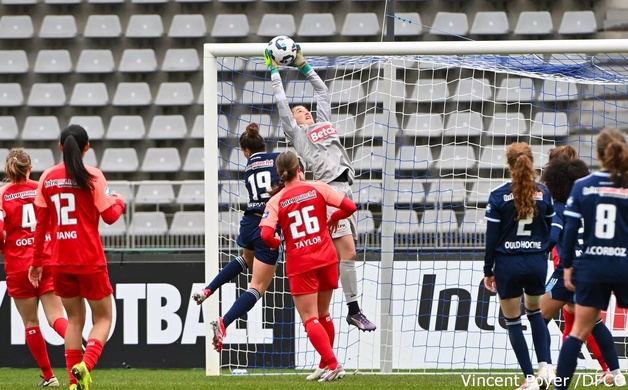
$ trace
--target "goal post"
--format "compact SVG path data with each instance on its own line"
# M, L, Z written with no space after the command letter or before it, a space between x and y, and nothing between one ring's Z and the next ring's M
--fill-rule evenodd
M435 369L480 369L499 370L515 368L514 354L508 352L506 332L498 326L499 309L494 296L488 295L480 284L483 237L481 215L488 196L488 185L508 179L503 166L503 146L515 140L535 143L535 167L540 170L547 159L547 151L555 145L576 142L583 159L594 167L593 138L599 127L628 124L628 91L621 86L628 84L628 58L614 53L628 53L628 39L589 40L400 42L300 42L305 56L331 88L333 116L356 168L355 197L359 207L360 240L358 270L363 309L379 325L375 334L359 334L342 323L346 314L341 288L335 293L332 308L337 334L335 352L346 367L387 372ZM257 121L272 152L289 149L280 126L272 93L267 90L270 77L261 57L266 43L204 44L205 278L210 281L227 258L236 253L237 224L246 196L239 185L246 162L236 142L247 121ZM318 359L307 343L298 315L282 312L280 305L290 305L280 262L278 267L279 281L274 281L259 310L248 317L252 325L234 323L227 351L220 355L212 350L209 322L225 312L244 282L239 280L227 293L214 294L203 307L207 331L206 375L218 375L224 367L311 369ZM295 69L279 68L290 103L313 105L313 95ZM479 358L481 349L494 348L490 361ZM552 350L557 354L558 328L553 327ZM616 337L628 337L621 325L613 332ZM595 367L590 358L579 366ZM289 317L295 323L280 326ZM275 348L279 357L267 355Z

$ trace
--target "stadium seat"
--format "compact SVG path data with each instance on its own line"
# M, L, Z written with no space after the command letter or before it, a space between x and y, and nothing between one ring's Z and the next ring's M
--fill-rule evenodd
M493 36L506 35L510 32L509 24L506 12L502 11L481 11L476 13L475 17L470 30L470 34L475 35L489 35Z
M235 103L237 100L234 84L231 82L219 82L218 87L218 97L220 105L229 105ZM246 90L246 82L244 87Z
M244 70L246 66L244 59L237 57L218 57L217 60L218 72L240 72Z
M427 145L413 146L415 145L403 145L398 148L396 159L396 170L409 171L413 171L413 173L424 172L428 170L433 159L430 147Z
M22 139L28 141L49 141L58 140L60 135L60 127L56 116L28 116L25 120L21 136Z
M134 236L157 235L166 235L168 228L165 213L160 211L142 212L137 211L133 214L131 223L129 227L129 234Z
M235 210L231 210L226 212L219 212L219 227L218 231L220 236L224 237L228 237L235 238L239 233L239 226L243 213Z
M127 0L86 0L89 2L87 3L98 4L120 4L125 2Z
M443 130L443 120L441 114L417 113L406 115L406 123L403 127L403 135L406 135L416 137L440 137Z
M205 172L204 159L204 147L193 147L188 150L183 166L183 171L188 172Z
M151 172L155 173L166 172L175 172L181 169L181 161L178 149L173 147L156 148L151 147L146 149L146 151L140 170L143 172Z
M24 50L0 50L0 74L20 74L28 72L29 64L28 59Z
M370 210L357 210L356 214L357 226L357 233L361 235L364 234L371 234L375 233L375 227L373 215Z
M329 86L329 92L331 96L331 101L332 105L337 104L345 104L358 103L366 98L365 97L364 89L361 80L357 79L334 79Z
M52 150L48 148L36 149L28 149L27 147L26 151L29 155L31 157L32 169L33 172L42 172L47 169L55 165L55 159Z
M403 210L395 210L395 215L394 219L395 223L395 233L398 235L412 235L420 233L420 228L418 216L414 210Z
M134 73L155 72L157 69L157 62L155 52L153 49L127 49L123 52L118 71L128 73Z
M163 4L168 2L170 0L131 0L131 3L144 4Z
M173 217L169 232L170 235L201 235L205 233L205 215L204 211L176 211Z
M44 0L45 4L67 5L75 4L79 4L83 1L81 0Z
M482 235L486 233L485 209L470 208L466 208L465 211L460 230L463 235L472 237L479 234ZM479 237L474 238L479 243L485 241Z
M34 83L31 88L27 104L32 107L60 107L65 105L66 99L66 95L62 83Z
M119 38L122 34L122 29L119 16L114 14L102 15L91 14L87 18L83 34L85 38Z
M444 79L421 78L414 84L412 84L408 94L406 100L419 102L422 103L444 102L448 99L450 95L447 81Z
M459 138L460 137L471 137L480 136L483 131L483 122L481 114L479 112L467 111L456 111L449 115L448 115L443 135L446 136Z
M528 128L527 123L522 112L509 112L505 113L495 113L490 122L488 127L487 134L494 137L502 137L522 135L528 133Z
M152 119L148 134L148 139L184 139L187 133L187 128L184 116L182 115L155 115Z
M467 15L464 13L437 12L431 27L430 30L430 34L442 36L467 36L469 32L469 27Z
M297 34L299 37L330 37L338 34L335 21L334 14L330 13L305 13L302 17Z
M20 83L0 83L0 107L15 107L20 106L24 103L24 98L21 87Z
M112 73L115 69L115 65L112 51L108 49L100 49L98 50L86 49L82 50L77 63L76 70L77 73Z
M263 15L257 31L257 35L263 37L274 37L280 35L294 36L296 32L296 27L294 17L292 14L277 14L272 13Z
M315 93L312 85L309 81L305 80L294 80L286 83L285 87L285 91L287 99L290 104L307 104L315 102Z
M112 193L119 194L124 200L127 205L134 201L134 187L131 187L131 183L128 181L109 181L108 186Z
M199 105L204 106L204 96L205 98L204 92L204 88L202 85L198 95L198 98L195 103Z
M216 38L243 38L249 36L249 26L248 19L246 14L217 14L211 33L211 37Z
M505 183L509 179L487 179L483 178L477 181L473 181L471 184L471 188L468 192L467 207L480 207L487 204L488 202L489 195L492 190Z
M394 28L395 36L402 37L414 37L419 36L423 34L423 25L419 13L415 12L409 13L395 13Z
M456 179L442 178L444 179L428 180L424 183L426 197L425 200L426 205L431 206L438 205L442 207L446 205L463 205L466 197L466 184L464 180Z
M67 50L40 50L37 55L34 68L35 73L61 74L62 73L68 73L72 71L72 61L70 57L70 52Z
M397 118L396 113L392 112L383 112L374 114L372 113L366 114L364 118L364 125L358 132L359 136L369 139L375 137L386 138L389 133L394 137L399 133L400 127Z
M207 36L207 27L206 27L204 15L200 14L181 14L177 15L174 15L168 34L169 38L201 38Z
M152 95L148 83L144 82L120 82L117 86L113 101L113 106L147 106L151 104L152 100Z
M384 79L378 78L369 83L366 99L368 103L381 103L390 101L395 103L403 101L406 95L405 86L405 82L401 80L393 80L392 84L387 82Z
M511 78L509 77L502 80L499 87L497 88L496 101L499 102L504 102L519 103L530 102L534 100L535 91L532 79L526 78Z
M189 137L193 139L204 139L205 136L204 131L204 115L201 114L196 116L191 130L190 131ZM225 136L221 137L220 135L224 134L224 131L226 128L228 133L228 119L227 122L227 127L221 127L221 122L221 118L226 117L223 115L219 115L219 138L228 138ZM224 121L223 119L222 126L224 126Z
M235 134L237 138L244 132L249 123L254 123L258 124L259 128L260 135L265 139L273 138L277 138L277 134L274 132L278 130L273 124L270 114L243 114L238 117Z
M193 104L194 100L195 100L191 84L187 82L165 82L160 84L155 100L154 104L158 106L187 106Z
M530 148L532 149L533 159L533 165L535 169L541 169L548 162L549 152L551 149L555 148L555 144L543 144L541 145L531 145Z
M107 237L121 236L125 235L127 231L127 227L124 214L117 221L110 225L106 224L102 218L99 219L99 224L98 228L100 236Z
M499 144L494 144L494 145L482 147L481 151L480 160L478 164L478 168L483 169L506 169L506 161L505 156L506 146Z
M578 88L575 83L560 81L548 80L544 80L541 92L538 97L541 102L564 101L568 101L578 99L579 95Z
M355 180L351 186L353 195L353 199L355 203L359 205L372 204L381 204L383 199L383 193L381 185L381 181L377 180Z
M142 116L136 115L115 115L111 117L105 138L109 140L139 140L144 138L146 131L144 122Z
M593 34L597 32L597 24L595 15L592 10L587 10L583 11L565 11L562 18L558 31L559 34L566 35L576 35Z
M539 137L543 139L554 139L568 136L569 132L569 126L567 114L563 112L549 112L545 111L536 113L532 122L530 133L532 136Z
M248 201L248 192L245 185L243 181L227 181L222 183L219 195L219 203L226 206L233 207L238 204L246 204Z
M8 157L9 149L4 148L0 148L0 161L6 161L7 155Z
M32 19L29 15L20 15L16 16L10 15L3 15L0 19L0 39L31 39L34 35L34 31Z
M227 168L228 171L237 172L244 172L245 167L247 163L247 160L241 152L239 148L234 148L230 150L229 158Z
M132 14L130 17L125 34L126 38L160 38L164 32L163 24L160 15L154 14Z
M204 190L204 182L183 182L180 187L176 200L176 203L182 205L197 205L204 204L205 197Z
M434 161L434 168L439 171L444 170L468 171L474 169L477 163L477 158L473 146L465 143L463 144L447 144L442 147L440 157Z
M40 1L38 0L0 0L0 4L5 5L31 5L36 4Z
M272 86L270 80L260 79L256 80L250 80L245 82L242 92L242 104L248 105L269 104L274 104L274 96Z
M137 192L135 196L135 204L168 204L173 202L175 198L173 186L169 183L159 182L153 183L147 182L143 182L139 184Z
M14 141L18 136L18 128L16 119L12 116L0 116L0 140L7 141ZM0 162L6 161L3 158Z
M76 124L80 125L85 128L88 134L90 140L98 140L103 138L105 133L103 121L101 115L96 115L94 116L74 116L69 119L68 125L72 124Z
M354 13L350 12L346 14L341 33L342 36L353 37L363 37L376 36L380 34L380 24L376 13Z
M73 15L45 15L40 29L39 36L40 38L49 39L64 39L75 38L77 34L77 28L75 18Z
M382 171L385 163L385 149L381 146L359 146L354 150L353 163L354 169L359 172L362 171L369 171L371 170Z
M172 48L167 50L161 67L161 70L165 72L197 72L200 68L200 62L197 50L192 48L188 49L178 49Z
M519 15L517 24L514 33L517 35L550 35L554 32L552 18L550 12L546 11L522 11Z
M356 134L356 116L352 114L339 114L332 117L332 121L338 133L339 137L344 138L353 138Z
M492 86L488 79L463 78L458 81L455 94L455 99L459 102L476 102L485 100L489 100L493 97Z
M175 2L184 3L209 3L213 0L174 0Z
M98 82L96 83L76 83L71 96L69 105L74 106L88 106L92 107L109 105L109 97L105 83Z
M83 161L85 165L94 167L98 167L98 163L97 159L96 154L93 148L89 148L85 153L83 157ZM59 162L63 162L63 156L60 156Z
M137 153L134 148L106 148L101 159L100 168L103 172L138 172L139 164Z
M426 233L430 234L441 233L450 233L458 231L458 226L455 214L452 209L430 209L424 211L420 223L420 232L424 234Z

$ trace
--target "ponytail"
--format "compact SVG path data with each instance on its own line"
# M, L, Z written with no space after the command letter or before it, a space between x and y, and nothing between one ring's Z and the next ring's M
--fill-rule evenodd
M512 179L511 187L516 211L516 220L521 220L535 216L538 212L534 196L537 189L537 185L535 181L536 175L533 166L533 159L531 150L527 143L513 143L507 148L506 155L509 168L510 168Z
M60 141L63 152L63 160L65 167L67 178L74 181L76 186L86 191L92 191L94 187L93 181L95 178L86 168L83 162L83 151L89 142L87 134L84 128L78 125L70 125L62 131Z
M24 148L12 148L9 152L6 158L5 165L5 176L10 182L18 184L21 183L26 182L29 171L32 167L30 157Z
M297 176L299 168L299 161L295 153L289 151L281 153L276 160L277 172L280 177L280 181L278 186L274 187L270 193L271 197L275 195L285 188L286 184L292 182Z
M617 185L623 187L628 187L628 147L625 139L622 133L616 129L605 129L599 134L597 142L597 152L602 164L603 168L609 171L611 180Z

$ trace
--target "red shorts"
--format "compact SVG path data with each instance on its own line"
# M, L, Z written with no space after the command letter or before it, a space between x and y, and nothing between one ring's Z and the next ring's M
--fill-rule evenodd
M35 288L30 281L28 277L28 271L23 271L6 276L7 291L9 296L15 299L24 299L38 297L46 293L54 290L52 271L49 267L43 267L42 277L38 288Z
M107 271L94 273L78 274L72 274L61 272L54 270L53 272L54 288L55 294L63 298L71 298L79 296L89 300L99 300L105 298L113 293L113 289L111 285Z
M333 290L338 288L338 279L339 275L338 266L338 262L334 262L334 263L299 274L288 277L290 289L292 295L300 295L313 294L322 291Z

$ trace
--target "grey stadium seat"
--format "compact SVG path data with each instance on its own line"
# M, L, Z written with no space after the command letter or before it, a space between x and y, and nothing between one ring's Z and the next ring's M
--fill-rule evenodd
M155 101L155 105L160 106L185 106L193 104L194 100L194 96L191 84L187 82L165 82L160 84Z
M36 4L40 1L38 0L0 0L0 4L7 5L29 5Z
M446 80L438 78L434 79L430 78L426 78L422 79L419 79L416 84L413 84L406 99L411 101L426 102L445 102L449 97L449 88Z
M68 50L40 50L37 55L34 68L35 73L68 73L72 71L72 61Z
M568 35L593 34L597 32L597 24L594 12L590 10L585 11L565 11L562 18L560 26L558 30L558 34Z
M390 101L395 103L403 101L406 95L406 89L404 81L400 80L393 80L389 82L378 77L377 79L369 83L368 91L366 98L368 103L382 103L385 101Z
M492 190L505 183L507 181L503 179L485 179L483 178L478 181L474 181L469 192L469 196L467 201L467 205L473 207L480 205L484 205L488 203L489 194Z
M105 83L99 82L94 83L75 83L73 91L70 100L70 106L106 106L109 102L109 97Z
M161 68L162 71L169 72L194 72L200 70L200 62L198 53L196 49L191 48L189 49L167 49Z
M147 148L140 170L144 172L177 172L181 167L181 161L178 149L169 147L161 148L152 148Z
M483 12L477 12L470 30L470 33L476 35L507 35L510 31L507 15L505 11L499 11Z
M120 72L135 72L139 73L144 72L155 72L157 69L157 62L155 52L153 49L125 49L122 56L119 66Z
M145 182L140 182L135 198L135 204L168 204L173 202L175 198L174 191L172 184L159 182L155 183Z
M42 172L47 169L55 165L55 161L52 150L48 148L43 149L25 149L31 158L32 168L33 172Z
M486 79L465 78L460 80L459 81L456 90L455 97L458 102L474 102L491 99L493 95L491 83Z
M12 141L18 138L18 128L16 119L12 116L0 116L0 140L5 140ZM6 160L2 159L1 158L0 163Z
M125 2L125 0L87 0L88 3L95 4L120 4Z
M555 148L555 144L544 144L540 145L531 145L530 148L532 149L533 159L533 167L536 169L541 169L546 164L548 160L549 152L551 149Z
M81 0L45 0L43 1L47 4L71 5L69 4L79 4L83 1Z
M77 34L77 28L75 19L73 15L45 15L39 33L40 38L59 39L64 39L75 38Z
M303 15L296 35L303 37L323 37L334 36L338 33L333 13L307 13Z
M244 204L248 202L248 192L245 185L243 181L227 181L222 183L219 194L219 203L225 205L240 204Z
M236 237L239 233L239 225L242 213L233 210L228 212L219 212L219 222L218 220L219 233L221 236L230 237Z
M261 136L265 139L272 138L276 138L276 133L277 127L273 125L272 119L270 114L243 114L238 117L235 133L238 138L245 130L247 125L253 122L258 124L260 129L259 130Z
M361 80L357 79L335 79L330 83L329 90L331 97L331 103L334 104L353 103L357 103L365 98L365 92Z
M443 128L443 120L440 114L414 113L407 116L406 124L403 127L403 131L404 135L408 135L416 137L438 137L442 134Z
M467 15L464 13L437 12L429 33L433 35L454 36L466 36L469 32L469 27Z
M472 146L468 144L447 144L442 147L439 159L435 160L434 167L439 170L460 170L465 171L469 169L473 169L477 163L477 158L474 150Z
M578 99L579 95L578 88L575 83L560 81L548 80L544 80L542 88L541 93L538 98L539 100L548 102L551 101L566 101Z
M60 135L60 127L56 116L28 116L25 121L24 124L21 137L24 140L38 141L49 140L58 140Z
M482 135L483 130L483 125L481 113L468 111L468 112L459 111L453 113L448 116L443 134L444 136L469 137Z
M381 185L381 181L377 180L355 180L351 186L353 194L353 199L355 203L360 205L365 204L381 204L383 197L383 193Z
M132 188L129 181L108 181L108 185L112 193L118 194L123 197L126 204L131 203L134 199L134 187Z
M481 148L480 160L477 168L484 169L504 169L506 166L505 151L506 153L506 145L501 145L495 144L488 147Z
M356 171L383 170L385 159L385 149L381 146L360 146L355 149L353 159L353 164Z
M569 136L569 126L567 114L563 112L539 112L536 113L532 122L530 133L533 136L550 139Z
M6 161L6 157L8 156L9 150L9 149L4 148L0 148L0 161Z
M34 30L32 20L30 16L26 15L13 16L11 15L5 15L0 18L0 39L31 39L34 35Z
M171 235L201 235L205 233L205 216L204 211L178 211L174 214L169 233Z
M245 167L247 162L247 160L238 148L233 148L230 152L227 166L229 171L238 172L244 172Z
M161 4L166 3L170 0L131 0L131 3L144 4Z
M177 197L176 202L178 204L184 205L195 204L204 204L205 197L204 194L204 182L183 182L180 187Z
M465 211L461 226L461 233L466 235L486 234L487 222L485 218L485 209L467 208ZM480 239L477 240L480 242ZM488 194L487 197L488 200Z
M106 224L100 217L99 224L98 228L100 236L107 237L120 236L124 236L127 231L127 227L125 217L121 216L117 221L110 225ZM127 201L125 197L125 202Z
M57 107L64 106L66 101L66 95L62 83L36 83L31 86L31 89L27 103L29 106L36 107Z
M182 115L155 115L152 119L148 134L148 139L184 139L187 133L187 128L184 116Z
M154 14L149 15L145 14L133 14L130 18L126 29L125 36L129 38L159 38L163 35L164 31L163 23L160 15Z
M270 80L259 79L257 80L250 80L245 82L242 93L242 103L246 105L269 104L273 104L274 94Z
M205 136L204 131L204 115L200 114L196 116L189 134L189 138L196 139L204 139ZM221 126L221 117L227 118L225 115L219 115L219 137L222 138L228 138L226 137L220 137L220 135L224 133L224 129L229 129L228 124L228 120L226 121L227 127L220 128ZM222 125L224 126L224 121Z
M165 214L160 211L153 211L151 212L135 212L128 230L129 234L134 236L151 235L166 235L168 228Z
M183 171L188 172L204 172L205 168L204 163L204 147L193 147L188 150L183 166Z
M21 85L17 83L0 83L0 106L5 107L12 107L21 106L24 101L24 96L22 92Z
M370 234L375 233L375 226L372 212L369 210L358 210L356 213L357 226L358 234Z
M422 216L420 224L420 229L421 233L450 233L458 231L457 219L452 209L431 209L425 211Z
M120 82L117 86L113 101L113 106L145 106L150 105L152 101L152 97L148 83L144 82Z
M135 140L144 138L145 132L146 134L145 125L142 116L136 115L115 115L111 117L111 119L106 134L106 139L115 140Z
M249 26L248 19L246 14L217 14L211 33L212 38L243 38L249 36Z
M496 101L501 102L529 102L533 100L535 92L532 79L526 78L507 78L502 80L496 94Z
M341 31L341 35L350 37L363 36L376 36L380 34L380 24L376 13L347 13Z
M278 35L284 35L293 36L296 32L296 27L294 17L292 14L264 14L257 31L257 35L263 37L274 37Z
M89 148L83 157L83 161L85 165L94 167L98 167L98 163L95 152L93 148ZM61 155L59 162L63 162L63 158Z
M356 116L352 114L338 114L332 121L338 133L339 137L344 138L353 138L356 134Z
M399 147L397 151L395 168L398 170L427 171L432 163L433 159L430 147L427 145L413 146L415 145L405 145Z
M548 35L553 33L553 24L550 12L546 11L524 11L519 14L518 21L514 32L518 35Z
M395 32L395 36L402 36L406 37L413 36L418 36L423 34L423 27L419 13L415 12L409 13L395 13L394 28Z
M418 216L414 210L395 210L395 215L394 220L396 221L395 226L395 234L402 235L412 235L420 233L420 226Z
M391 132L397 135L400 129L396 114L395 112L384 112L380 113L370 113L365 115L364 120L364 125L359 132L360 136L367 138L378 137L386 137L387 134Z
M137 153L134 148L108 148L104 150L101 160L100 169L104 172L137 172L139 165Z
M103 121L101 115L95 115L93 116L74 116L69 119L68 124L76 124L80 125L85 128L91 141L92 140L103 139L105 133Z
M315 100L315 93L313 87L309 81L305 80L294 80L286 83L285 91L287 99L291 104L294 100L294 103L303 104L313 103Z
M112 73L115 69L115 65L112 51L108 49L100 49L96 50L86 49L82 50L77 63L76 70L77 73Z
M177 15L174 15L168 34L169 37L174 38L198 38L205 37L207 33L207 30L205 22L204 15L200 14L181 14Z
M28 72L29 64L28 59L24 50L0 50L0 74L19 74Z
M84 37L89 38L119 38L122 34L122 29L120 20L118 15L111 14L107 15L97 15L93 14L88 16L83 33Z
M499 137L522 135L528 133L528 127L525 119L523 113L519 112L510 112L506 113L495 113L491 120L487 131L487 135Z

